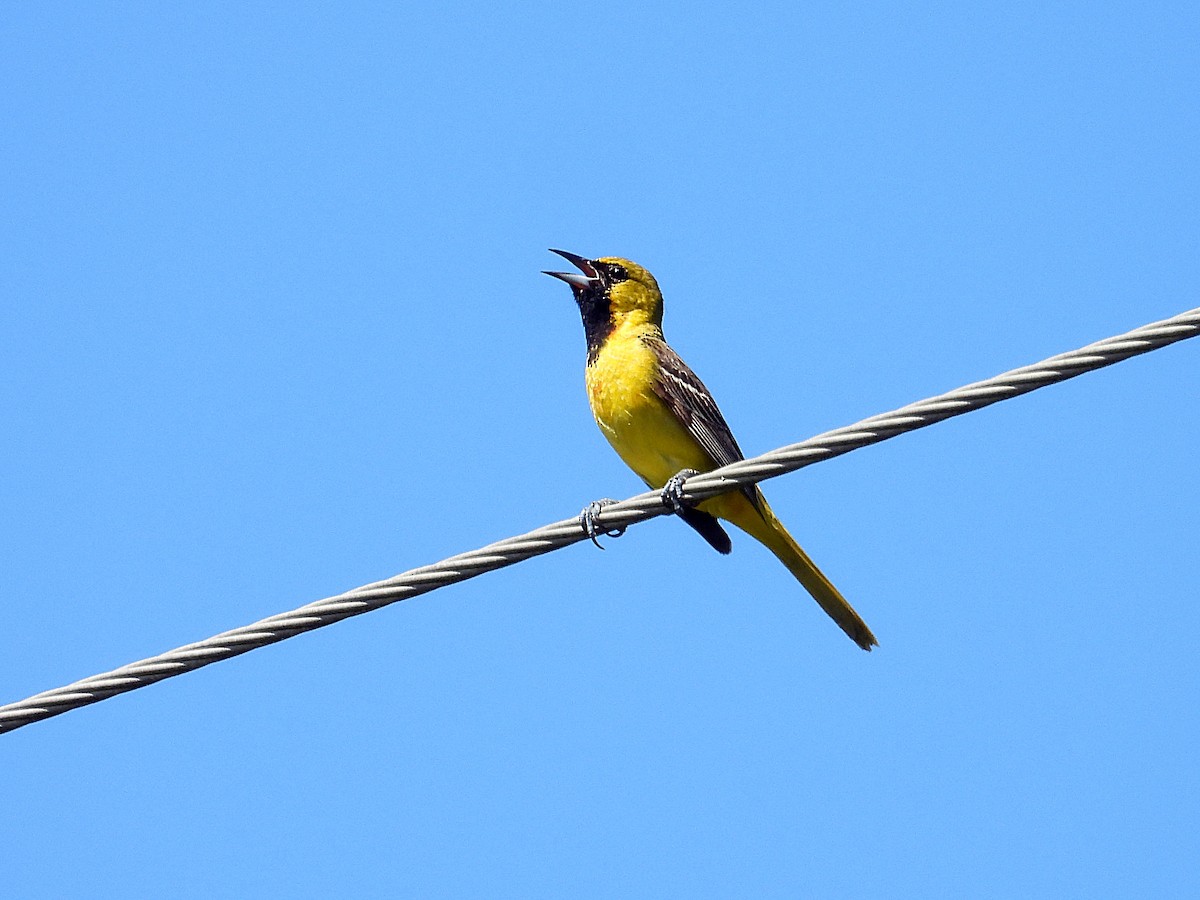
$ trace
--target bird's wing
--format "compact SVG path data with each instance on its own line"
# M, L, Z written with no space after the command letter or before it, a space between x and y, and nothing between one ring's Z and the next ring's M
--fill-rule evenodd
M643 339L653 351L659 364L659 375L654 384L654 392L663 401L686 430L712 460L714 468L742 460L744 456L710 392L699 378L663 339L644 335ZM749 485L742 491L756 508L760 507L760 495L755 485Z

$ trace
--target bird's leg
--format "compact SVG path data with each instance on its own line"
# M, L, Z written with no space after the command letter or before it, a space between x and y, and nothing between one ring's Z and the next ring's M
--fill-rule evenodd
M601 512L604 507L618 502L610 498L604 498L592 502L582 510L578 518L581 526L588 538L601 550L605 549L599 542L598 537L602 535L608 537L617 538L625 534L625 525L609 529L604 528L599 521Z
M682 470L668 480L661 491L662 503L678 515L689 506L682 499L684 484L688 479L700 473L696 470L691 468Z

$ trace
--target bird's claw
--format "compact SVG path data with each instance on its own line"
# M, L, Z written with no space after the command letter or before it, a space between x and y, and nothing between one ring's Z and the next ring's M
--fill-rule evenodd
M698 474L696 469L683 469L668 480L661 491L662 502L677 515L689 506L683 500L683 491L686 480Z
M605 549L600 543L598 539L601 535L608 537L617 538L625 534L625 525L612 528L604 528L599 521L601 512L605 506L614 504L618 501L608 498L604 498L588 504L581 512L578 518L582 529L595 546L602 550Z

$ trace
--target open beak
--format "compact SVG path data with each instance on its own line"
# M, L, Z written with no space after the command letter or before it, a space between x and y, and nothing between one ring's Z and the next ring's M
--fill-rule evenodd
M593 288L599 287L601 283L599 274L590 260L578 255L563 250L551 249L551 252L558 254L578 268L582 274L550 271L544 271L543 273L559 279L569 284L576 293Z

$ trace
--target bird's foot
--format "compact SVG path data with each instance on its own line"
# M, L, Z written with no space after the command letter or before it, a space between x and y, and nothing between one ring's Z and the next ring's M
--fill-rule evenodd
M604 498L588 504L581 512L578 519L582 529L595 546L602 550L604 549L597 538L602 535L608 537L617 538L623 535L626 530L625 526L610 528L603 527L599 521L601 513L604 507L618 502L610 498Z
M662 503L676 514L679 514L690 505L685 503L682 496L684 484L688 479L700 473L696 470L691 468L682 470L668 480L661 491Z

